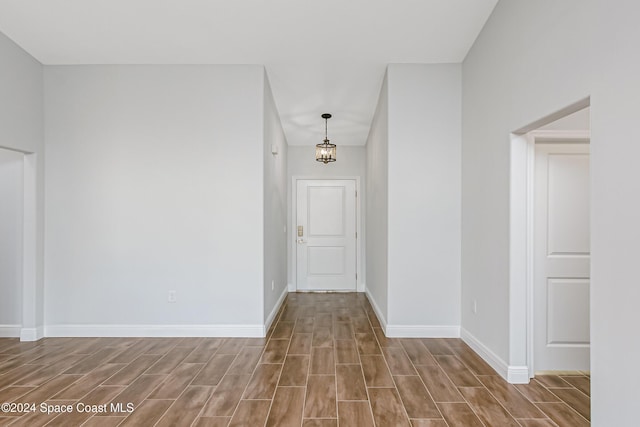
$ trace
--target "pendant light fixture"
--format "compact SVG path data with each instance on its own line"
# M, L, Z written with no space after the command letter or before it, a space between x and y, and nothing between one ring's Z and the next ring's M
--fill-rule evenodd
M331 144L327 136L327 120L333 116L330 114L326 113L321 116L325 121L325 138L322 144L316 144L316 161L321 162L325 164L336 161L336 144Z

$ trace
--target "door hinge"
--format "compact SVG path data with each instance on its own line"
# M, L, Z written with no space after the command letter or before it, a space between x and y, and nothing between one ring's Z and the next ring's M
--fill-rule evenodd
M357 240L357 236L358 236L356 231L355 233L355 237Z
M355 192L355 198L356 196L356 199L358 194L356 190Z

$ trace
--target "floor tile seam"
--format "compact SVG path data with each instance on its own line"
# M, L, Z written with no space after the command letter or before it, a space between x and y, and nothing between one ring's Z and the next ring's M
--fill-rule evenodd
M560 400L560 402L564 403L569 407L575 412L579 414L581 417L587 419L584 417L582 417L582 415L578 413L578 411L568 404L561 398L554 393L553 393L552 389L541 382L537 381L540 385L554 396ZM589 400L589 405L591 408L591 401L590 396L587 396ZM539 402L542 403L560 403L558 402ZM567 388L563 388L561 389L565 389Z
M276 319L271 326L273 329L261 354L248 382L243 391L242 396L246 393L247 388L255 374L255 372L260 364L260 361L264 355L267 348L270 342L275 339L273 335L280 322L285 307L288 305L287 298L283 306ZM263 399L265 400L269 400L269 407L264 422L263 426L266 426L272 409L275 398L286 360L289 348L291 344L291 336L284 356L273 393L270 399ZM236 413L240 402L238 402L230 421L232 420ZM241 397L240 401L242 401Z
M475 409L462 393L458 390L459 395L460 394L468 408L472 411L481 424L486 427L493 427L491 426L486 424ZM455 388L458 389L458 387ZM456 402L459 403L461 402Z
M403 400L400 394L396 383L393 375L392 374L385 354L381 351L381 355L393 384L393 388L394 388L402 407L403 412L409 422L409 425L411 425L411 421ZM373 326L368 315L367 319L375 340L380 349L380 344L378 338L375 334L373 330ZM370 406L372 409L371 401ZM374 420L375 423L375 417ZM405 351L406 354L406 350Z
M523 397L535 405L537 403L557 403L558 401L551 402L539 401L535 401L531 399L522 391L521 391L519 387L514 387ZM550 391L540 383L538 382L545 390ZM526 384L527 386L530 385L531 381L530 380L529 384Z
M590 395L588 395L578 388L576 387L552 387L548 389L553 393L552 389L553 390L575 390L577 391L583 396L590 400ZM558 396L557 396L557 397L561 398Z
M591 425L591 421L587 419L583 416L571 406L562 400L561 402L541 402L541 404L560 404L564 405L576 414L582 419ZM538 408L544 413L551 418L542 408Z
M153 373L148 373L153 367L159 363L167 356L169 352L167 352L158 359L141 374L154 375L158 375ZM175 369L183 363L183 361L196 349L192 349L192 351L190 352L179 361L178 362L167 374L171 374ZM174 349L179 347L175 346ZM158 374L162 374L164 373L160 373Z
M456 358L462 362L463 364L481 385L481 387L485 389L493 398L499 405L503 407L503 408L512 419L516 420L516 418L500 400L495 396L493 392L486 387L482 381L478 378L479 376L456 354ZM541 411L542 414L548 417L544 411ZM464 395L459 391L462 396L464 399ZM473 409L472 405L469 404L469 406ZM439 362L436 358L436 361L439 365ZM444 371L444 369L440 368ZM456 387L459 388L461 387Z
M195 373L187 385L183 389L179 395L174 399L173 398L173 403L169 406L156 423L157 424L184 394L190 387L210 387L211 391L208 398L205 401L200 410L194 419L194 422L199 418L203 411L206 406L217 389L230 368L238 356L237 354L228 366L218 382L218 383L212 386L200 385L194 385L193 382L211 360L216 355L218 350L222 345L215 349L217 350L212 354L210 359L201 366L199 370ZM152 393L165 382L164 381L156 387L152 392Z
M553 393L552 389L549 390L557 397L561 400L561 402L565 404L578 414L583 418L590 422L590 420L585 417L575 408L568 402L561 397ZM590 398L589 400L589 413L591 408L590 402ZM588 399L588 396L584 395L585 394L579 391L582 395L587 397Z
M118 373L128 365L124 364L123 366L111 375L95 386L90 390L79 398L77 399L54 399L57 400L74 400L75 402L79 402L89 394L99 387L103 386L106 387L111 385L103 384L110 378ZM62 390L58 391L57 395L58 394L68 389L84 379L94 371L100 368L100 365L88 373L82 374L82 378L77 379L77 380L70 384ZM60 374L63 375L79 375L77 374Z
M305 379L305 383L303 396L302 411L302 417L300 426L302 427L304 424L305 416L305 410L307 402L308 383L311 373L311 369L312 347L310 346L308 358L309 358L309 362L307 368L307 373ZM313 340L313 333L311 333L311 338L309 339ZM336 415L337 413L337 402L336 404ZM296 323L297 325L298 318L296 318ZM314 319L314 325L315 323L315 317ZM295 325L294 328L295 330ZM284 365L283 368L284 370Z
M444 415L441 410L436 401L431 391L418 371L417 366L434 366L432 365L416 365L409 357L404 347L400 342L400 347L410 362L427 393L431 399L434 403L443 420L444 418L448 426L448 423L444 417ZM437 365L437 361L433 355L426 346L424 346L428 353L432 356Z
M262 358L271 339L271 335L267 332L268 337L267 341L264 346L256 364L252 372L249 377L249 379L242 392L239 400L236 404L234 409L230 417L229 422L230 422L236 414L242 400L268 400L266 399L243 399L248 387L252 380L259 365L261 364L260 361ZM274 324L278 322L282 313L279 313L276 320L274 320ZM283 305L286 305L288 297L287 297ZM224 379L224 375L221 380ZM212 394L215 393L215 389ZM282 365L284 366L284 362ZM267 416L268 419L268 413ZM265 421L266 424L266 418ZM282 367L281 370L282 372ZM205 405L206 407L206 402ZM204 410L204 405L203 408Z
M240 401L270 401L274 399L266 399L248 398L241 398Z
M332 338L332 342L331 342L333 349L332 353L333 357L334 380L335 403L336 420L339 414L338 411L339 411L338 406L338 385L337 366L336 362L337 358L336 351L336 346L333 328L331 334Z
M359 352L357 348L357 342L355 345L355 350L359 361L360 371L365 387L365 391L367 398L369 412L372 420L374 424L376 423L370 396L369 389L366 382L366 377L364 371L364 367L362 361L362 356ZM352 339L355 343L355 333L352 327L351 333L352 335ZM336 406L339 407L339 406L336 402ZM338 411L338 416L340 415ZM377 341L377 336L376 339Z
M505 403L501 402L494 393L479 380L476 374L476 379L482 384L482 388L484 388L494 399L497 403L501 405L510 416L515 420L517 419L511 411L507 408ZM543 411L536 407L546 418L536 418L539 419L550 419L547 414ZM524 398L530 403L534 404L528 398L527 400L526 395ZM517 390L517 389L518 388L514 387L513 388ZM469 388L473 388L471 387L466 387Z

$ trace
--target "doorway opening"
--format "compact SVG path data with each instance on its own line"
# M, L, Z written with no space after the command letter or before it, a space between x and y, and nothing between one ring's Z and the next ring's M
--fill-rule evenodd
M23 153L0 148L0 292L2 296L0 300L0 337L19 337L22 326L23 253Z
M526 383L538 373L545 373L549 371L580 372L589 370L590 346L589 342L590 304L590 259L589 240L590 224L589 183L590 101L588 97L515 132L511 138L510 213L510 356L508 379L510 383Z

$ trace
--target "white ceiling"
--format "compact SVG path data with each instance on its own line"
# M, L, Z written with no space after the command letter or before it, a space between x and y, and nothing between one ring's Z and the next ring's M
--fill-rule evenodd
M365 145L386 65L390 63L442 63L462 61L496 4L497 0L221 0L0 0L0 30L43 64L265 64L289 145L310 145L321 142L325 130L321 113L328 112L334 116L329 122L329 138L338 145Z

